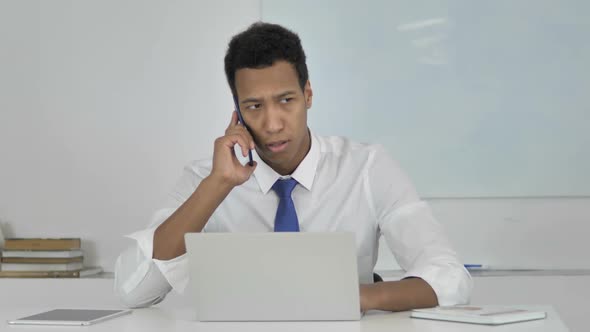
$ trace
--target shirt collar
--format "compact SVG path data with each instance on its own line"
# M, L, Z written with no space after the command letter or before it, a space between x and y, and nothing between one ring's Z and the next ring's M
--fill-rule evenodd
M254 172L254 176L261 190L265 195L270 190L276 181L280 178L285 178L292 177L305 188L310 191L312 187L320 157L320 152L319 141L310 129L309 132L311 139L311 145L310 149L305 157L293 173L289 176L282 176L275 171L261 159L255 150L252 151L254 159L257 161L257 166Z

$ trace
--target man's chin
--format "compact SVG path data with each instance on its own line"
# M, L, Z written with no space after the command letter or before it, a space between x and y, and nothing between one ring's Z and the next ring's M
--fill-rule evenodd
M284 157L289 155L283 152L278 153L274 153L270 152L270 153L261 154L260 157L270 166L278 166L286 164L288 162L288 158Z

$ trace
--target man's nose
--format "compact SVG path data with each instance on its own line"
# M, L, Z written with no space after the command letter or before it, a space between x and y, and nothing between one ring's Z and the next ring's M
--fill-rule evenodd
M279 132L284 128L284 123L281 112L281 109L275 105L270 105L272 106L267 107L265 111L264 124L264 130L270 134Z

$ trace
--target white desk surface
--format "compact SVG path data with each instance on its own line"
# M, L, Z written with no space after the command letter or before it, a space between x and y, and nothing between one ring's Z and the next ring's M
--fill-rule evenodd
M163 330L184 331L278 331L282 332L297 331L427 331L490 331L495 332L518 331L547 331L553 332L568 331L563 319L573 331L587 331L586 320L590 312L584 307L589 296L589 276L550 277L545 276L519 277L476 277L472 304L497 304L501 305L530 304L523 308L539 308L548 312L548 318L544 320L519 323L495 327L456 323L411 319L408 312L396 313L370 312L359 322L229 323L200 323L193 320L188 299L171 293L164 302L152 308L144 309L137 309L130 315L82 328L97 331L159 331ZM81 328L69 327L9 326L6 321L57 308L122 308L112 291L113 279L107 276L98 278L66 279L0 279L0 331L76 331Z
M10 326L5 321L53 309L58 307L30 306L8 308L7 302L3 302L0 312L0 331L71 331L80 329L96 331L142 331L214 331L218 332L231 331L257 332L274 331L286 332L295 331L320 331L325 332L336 331L340 332L357 331L374 332L381 331L402 331L406 332L419 331L451 331L455 332L470 331L517 332L540 331L555 332L568 331L553 308L549 306L520 306L526 308L541 309L548 312L548 319L492 327L488 326L415 319L409 318L409 312L391 313L375 311L367 313L361 321L349 322L233 322L229 323L215 322L199 322L192 320L193 314L190 309L155 308L135 309L132 314L120 317L94 325L85 327L21 326ZM93 308L109 308L101 305Z

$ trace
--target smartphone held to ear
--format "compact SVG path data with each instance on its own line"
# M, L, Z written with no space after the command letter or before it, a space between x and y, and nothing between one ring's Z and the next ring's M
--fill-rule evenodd
M240 109L238 100L236 95L233 95L233 98L235 107L238 117L239 122L247 129L247 127L243 119ZM251 166L253 166L254 165L253 160L252 153L250 149L248 149L249 162L247 163Z

